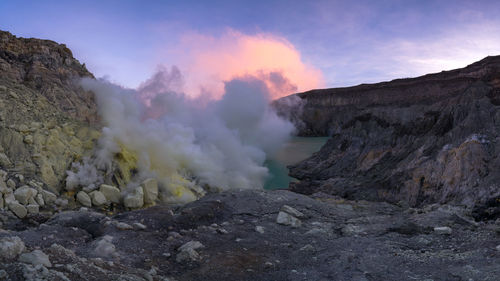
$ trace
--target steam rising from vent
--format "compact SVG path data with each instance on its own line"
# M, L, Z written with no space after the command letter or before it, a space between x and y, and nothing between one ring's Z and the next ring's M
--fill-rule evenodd
M292 124L279 117L269 105L270 99L270 91L266 83L254 76L244 76L225 82L223 97L218 100L206 100L188 97L181 92L183 84L182 76L177 68L173 67L170 71L161 67L158 72L136 90L126 89L103 80L84 79L81 83L84 88L95 93L99 111L105 125L95 156L80 166L86 169L68 173L72 185L89 184L88 180L80 181L88 175L100 181L92 167L102 171L109 171L113 165L113 156L124 147L136 154L138 166L134 181L139 181L147 177L156 177L167 196L175 195L183 200L193 200L198 186L208 186L212 188L225 190L232 188L243 189L262 188L269 171L263 166L266 156L272 155L285 142L294 129ZM286 81L276 73L274 79L278 81Z

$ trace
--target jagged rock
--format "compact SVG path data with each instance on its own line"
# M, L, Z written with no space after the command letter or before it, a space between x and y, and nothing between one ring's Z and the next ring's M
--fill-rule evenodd
M14 195L15 197L21 204L26 205L28 204L29 200L35 197L37 193L37 190L28 186L22 186L14 191Z
M151 178L142 182L141 186L142 186L144 193L144 203L147 204L154 204L156 201L158 197L158 184L156 179L152 178Z
M101 193L105 196L108 201L115 203L120 203L121 195L121 191L117 187L109 185L103 184L102 184L99 189Z
M92 201L90 197L87 193L83 191L79 191L76 196L78 202L85 206L90 207L92 206Z
M45 206L45 202L43 198L43 195L39 193L38 193L36 197L36 202L39 206L43 207Z
M7 180L7 185L9 188L14 189L16 188L16 184L12 179L8 179L10 180Z
M96 206L101 206L107 203L106 196L105 198L104 194L99 191L92 191L89 195L92 201L92 204Z
M144 225L144 224L136 222L134 224L133 222L133 227L139 230L144 230L148 228Z
M24 242L20 238L16 236L11 236L13 237L4 237L0 238L0 260L7 260L14 259L25 250L25 246Z
M9 167L11 166L11 162L10 160L5 153L0 153L0 167Z
M0 209L4 209L4 200L3 195L4 194L0 193Z
M20 255L18 261L21 262L31 264L35 266L38 265L42 265L46 267L52 267L52 265L50 261L48 256L43 252L39 250L35 250L29 253L24 253Z
M124 206L128 208L141 208L144 204L144 194L142 186L138 186L130 193L125 196L124 201Z
M182 262L189 261L196 261L200 259L200 257L197 251L196 250L200 248L204 248L204 245L198 241L191 241L184 244L177 249L179 253L178 253L176 257L176 261L180 263Z
M46 190L42 190L41 192L44 200L46 204L50 204L55 202L57 199L57 195L51 192Z
M11 210L17 217L22 218L26 217L27 213L27 211L26 207L20 204L16 201L13 201L8 203L9 210Z
M0 170L0 181L1 181L5 182L7 179L8 173L6 171L2 170Z
M35 204L30 204L26 206L26 208L28 212L28 213L33 214L38 214L39 212L39 205Z
M276 222L279 224L291 226L296 228L301 226L302 224L301 220L285 212L281 211L280 211L276 219Z
M295 217L300 218L304 218L305 216L304 214L297 210L287 205L283 205L281 209L280 210L289 214Z

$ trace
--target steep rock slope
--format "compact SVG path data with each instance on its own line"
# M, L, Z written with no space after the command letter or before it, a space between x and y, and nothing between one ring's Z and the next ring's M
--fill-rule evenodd
M86 92L76 83L80 77L94 77L91 73L73 57L71 52L67 47L48 40L17 38L8 32L0 31L0 169L7 170L12 180L21 181L15 174L40 181L53 191L58 191L71 162L80 158L93 147L93 142L98 136L98 132L94 128L98 123L97 109L92 93Z
M405 201L412 205L441 202L452 202L471 206L481 204L497 206L500 192L500 162L497 156L500 151L500 56L487 58L461 69L433 74L411 79L402 79L382 83L345 88L317 90L296 94L301 100L301 109L297 108L292 119L299 120L300 135L328 135L333 136L322 149L310 158L291 167L290 174L301 181L291 186L292 190L304 193L321 191L354 199Z

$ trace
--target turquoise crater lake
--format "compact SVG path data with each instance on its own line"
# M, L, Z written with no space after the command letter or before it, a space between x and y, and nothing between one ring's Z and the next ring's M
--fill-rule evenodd
M294 181L295 179L289 176L287 166L295 164L311 156L315 152L319 151L321 147L325 144L329 137L294 137L288 141L278 153L266 161L265 165L269 170L269 176L264 186L264 189L284 189L288 188L290 182Z

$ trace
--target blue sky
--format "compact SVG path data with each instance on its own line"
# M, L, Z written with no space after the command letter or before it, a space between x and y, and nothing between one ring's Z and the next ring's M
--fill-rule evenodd
M336 87L388 80L403 77L410 77L464 66L489 55L500 55L500 1L354 1L234 1L65 1L11 1L1 0L0 5L0 29L9 31L18 36L44 38L67 44L73 51L74 55L98 76L108 75L111 80L133 88L149 77L155 70L158 64L171 65L177 62L175 50L183 46L181 42L184 35L191 33L217 38L230 29L250 36L263 33L286 39L300 54L302 60L320 70L324 77L324 87Z

